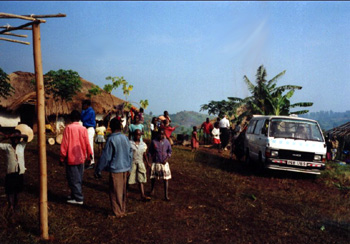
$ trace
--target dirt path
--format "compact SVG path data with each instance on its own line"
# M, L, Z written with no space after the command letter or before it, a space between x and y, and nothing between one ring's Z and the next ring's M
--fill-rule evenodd
M156 196L149 202L142 202L136 185L131 185L127 205L128 216L118 220L110 218L111 211L107 192L108 188L108 176L105 172L101 180L94 180L92 170L85 171L83 189L85 198L83 206L74 206L65 204L65 197L69 194L64 169L58 165L58 146L48 147L48 173L49 219L50 233L54 243L347 243L350 238L350 217L349 208L350 204L348 196L334 187L327 187L321 179L302 174L270 172L264 175L255 175L240 162L230 160L227 150L221 155L211 148L202 148L193 154L188 147L175 146L170 162L173 178L169 182L171 202L163 201L163 191L161 181L156 186ZM37 152L35 144L29 144L26 150L26 164L28 169L25 175L26 186L21 196L21 208L12 222L6 218L6 200L3 186L5 171L4 164L0 164L0 200L1 206L0 243L37 243L39 226L38 219L38 177ZM146 192L150 190L150 184L146 183ZM1 153L0 160L5 160Z

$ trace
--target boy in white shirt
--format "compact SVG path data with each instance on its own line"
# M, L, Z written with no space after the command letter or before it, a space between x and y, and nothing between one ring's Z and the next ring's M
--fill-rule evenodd
M23 176L26 169L24 159L24 150L27 144L28 136L23 134L19 130L15 130L15 132L9 135L5 135L1 131L0 134L4 136L1 141L10 138L11 143L0 143L0 150L6 151L7 161L6 166L7 164L7 170L5 180L5 191L7 196L8 206L9 211L13 212L15 210L18 203L18 193L23 190ZM22 143L20 140L23 139Z

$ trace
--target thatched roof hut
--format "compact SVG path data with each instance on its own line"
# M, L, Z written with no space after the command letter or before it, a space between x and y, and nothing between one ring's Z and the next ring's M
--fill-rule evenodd
M32 81L35 80L35 74L26 72L17 71L9 75L11 85L13 86L15 90L14 94L6 99L0 99L0 111L8 113L17 114L20 118L21 122L25 123L34 128L36 123L35 109L36 99L36 95L35 86ZM94 84L81 78L82 84L81 91L74 96L72 101L55 103L54 99L47 97L46 102L46 115L47 117L56 115L56 111L59 116L70 114L72 110L77 109L75 110L81 111L83 100L88 99L85 94L88 94L88 90L95 86ZM114 110L113 106L124 103L125 101L114 96L102 90L101 89L101 94L92 97L92 106L96 113L102 115Z
M336 136L338 141L339 141L338 155L337 158L342 160L344 159L344 155L342 155L342 152L345 150L350 150L350 122L348 122L344 124L334 128L327 131L326 130L326 135L330 135L330 137Z
M5 99L0 100L0 107L4 108L9 111L17 111L22 105L26 104L35 105L36 100L36 96L35 87L31 81L35 79L35 75L33 73L17 71L9 75L11 85L15 88L15 92L12 96ZM46 116L55 115L57 111L59 115L64 115L69 114L73 109L81 110L81 104L84 99L87 99L86 94L88 94L88 90L92 88L94 84L88 81L81 78L82 84L82 88L80 92L75 96L74 96L72 101L62 103L57 106L53 99L46 99ZM107 113L112 110L114 105L119 105L125 101L114 96L102 90L102 93L92 98L92 106L97 114L103 114Z

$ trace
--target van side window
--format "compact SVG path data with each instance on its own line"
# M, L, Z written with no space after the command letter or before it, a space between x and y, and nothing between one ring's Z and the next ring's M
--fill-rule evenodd
M261 134L262 130L261 130L265 120L261 119L260 121L259 119L256 125L254 130L254 134Z
M248 134L252 134L253 132L257 121L255 119L253 122L252 120L249 124L247 131Z

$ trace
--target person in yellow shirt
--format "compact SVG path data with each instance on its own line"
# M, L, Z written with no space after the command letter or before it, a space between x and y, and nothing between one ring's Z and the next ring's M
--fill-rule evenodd
M103 124L103 121L98 121L97 125L98 125L95 130L96 134L95 141L96 144L98 144L98 154L100 157L104 146L105 141L106 143L105 136L106 132L106 128Z

